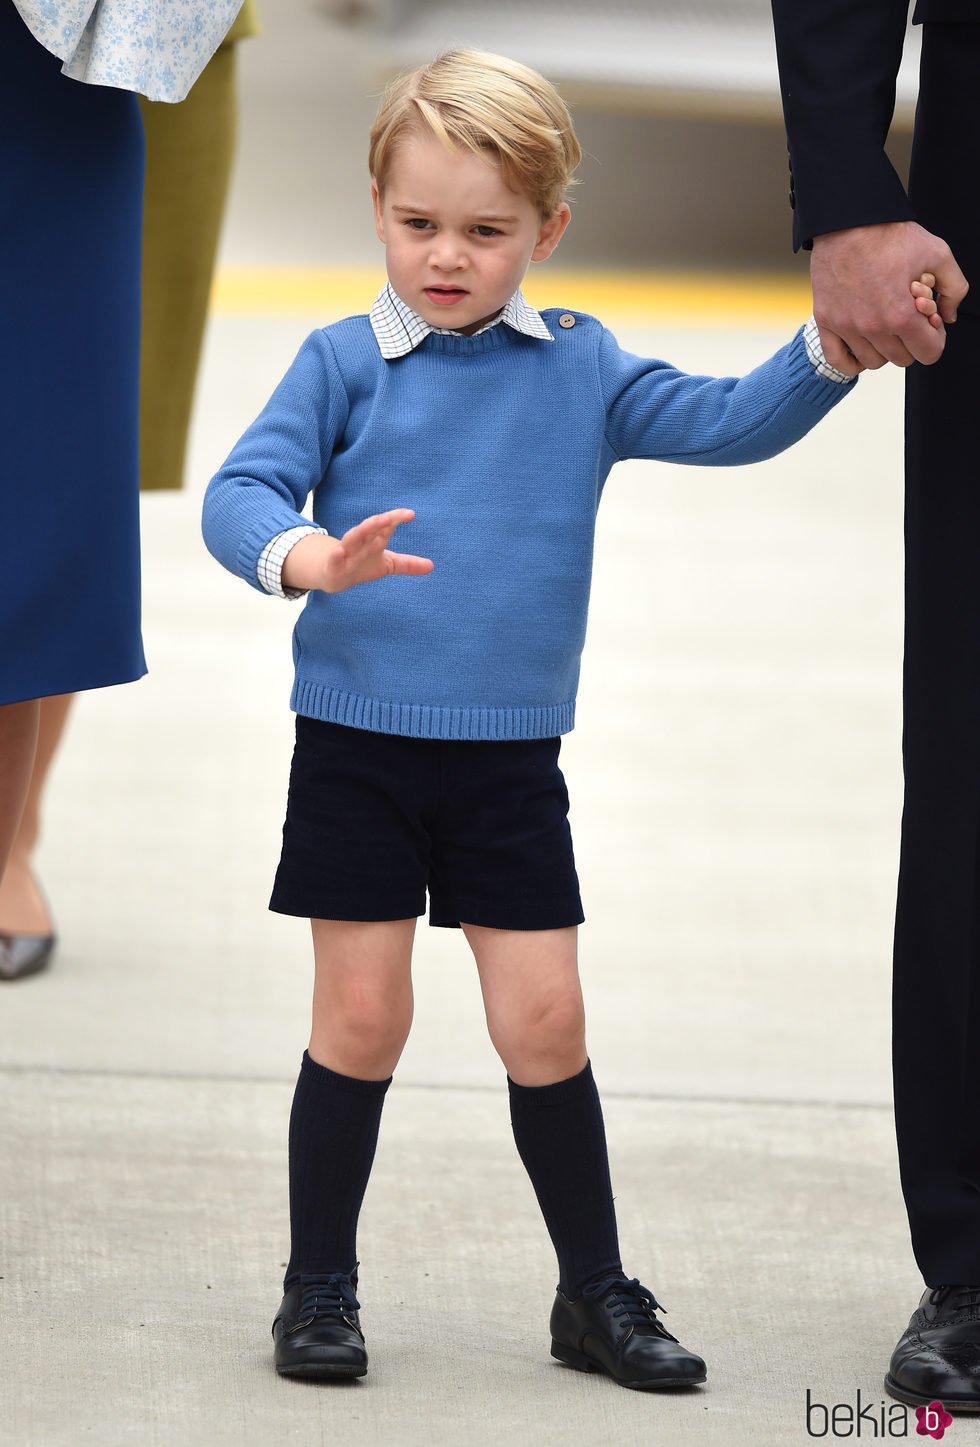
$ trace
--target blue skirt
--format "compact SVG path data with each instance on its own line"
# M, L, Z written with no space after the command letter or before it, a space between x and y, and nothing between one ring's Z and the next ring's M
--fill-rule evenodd
M136 95L62 77L59 61L36 43L10 0L0 0L0 704L133 680L146 672L140 633L138 471L139 304L143 157L142 127Z

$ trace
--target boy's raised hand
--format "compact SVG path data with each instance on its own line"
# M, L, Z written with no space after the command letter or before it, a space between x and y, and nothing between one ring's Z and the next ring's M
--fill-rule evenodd
M387 544L398 525L414 518L414 511L407 509L395 509L370 517L352 528L339 540L324 534L308 533L292 547L283 564L282 577L283 587L337 593L357 584L397 574L422 575L432 571L434 564L427 558L388 551Z

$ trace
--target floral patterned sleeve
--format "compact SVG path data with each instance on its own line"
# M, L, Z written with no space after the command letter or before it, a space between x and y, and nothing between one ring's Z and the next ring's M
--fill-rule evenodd
M177 102L184 98L225 36L241 6L241 0L14 0L17 10L35 38L63 62L63 72L75 80L138 92L153 100Z

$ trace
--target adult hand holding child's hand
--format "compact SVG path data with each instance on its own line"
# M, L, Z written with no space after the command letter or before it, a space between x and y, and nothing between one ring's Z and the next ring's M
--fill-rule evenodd
M915 361L927 364L937 361L945 344L945 326L955 321L957 307L967 292L967 283L946 242L910 220L862 226L814 237L811 266L814 311L826 360L849 376L864 368L877 369L889 361L903 368ZM908 278L931 273L938 293L938 308L931 320L908 303Z
M397 574L422 575L433 570L432 560L413 555L391 552L386 547L397 526L416 516L411 509L394 509L384 513L370 517L349 530L339 540L322 533L310 533L300 539L289 552L282 566L283 587L337 593L357 584Z

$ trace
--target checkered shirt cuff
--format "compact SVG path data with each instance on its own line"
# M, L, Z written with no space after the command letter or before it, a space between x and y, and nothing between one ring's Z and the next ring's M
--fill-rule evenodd
M296 599L304 596L307 590L283 587L281 577L283 564L288 553L299 539L311 533L325 533L324 529L311 524L302 524L281 533L274 537L260 555L257 565L257 581L265 592L283 599Z
M812 314L804 327L803 337L808 359L814 368L821 377L839 384L848 385L857 379L842 372L827 361L823 351L818 327Z

